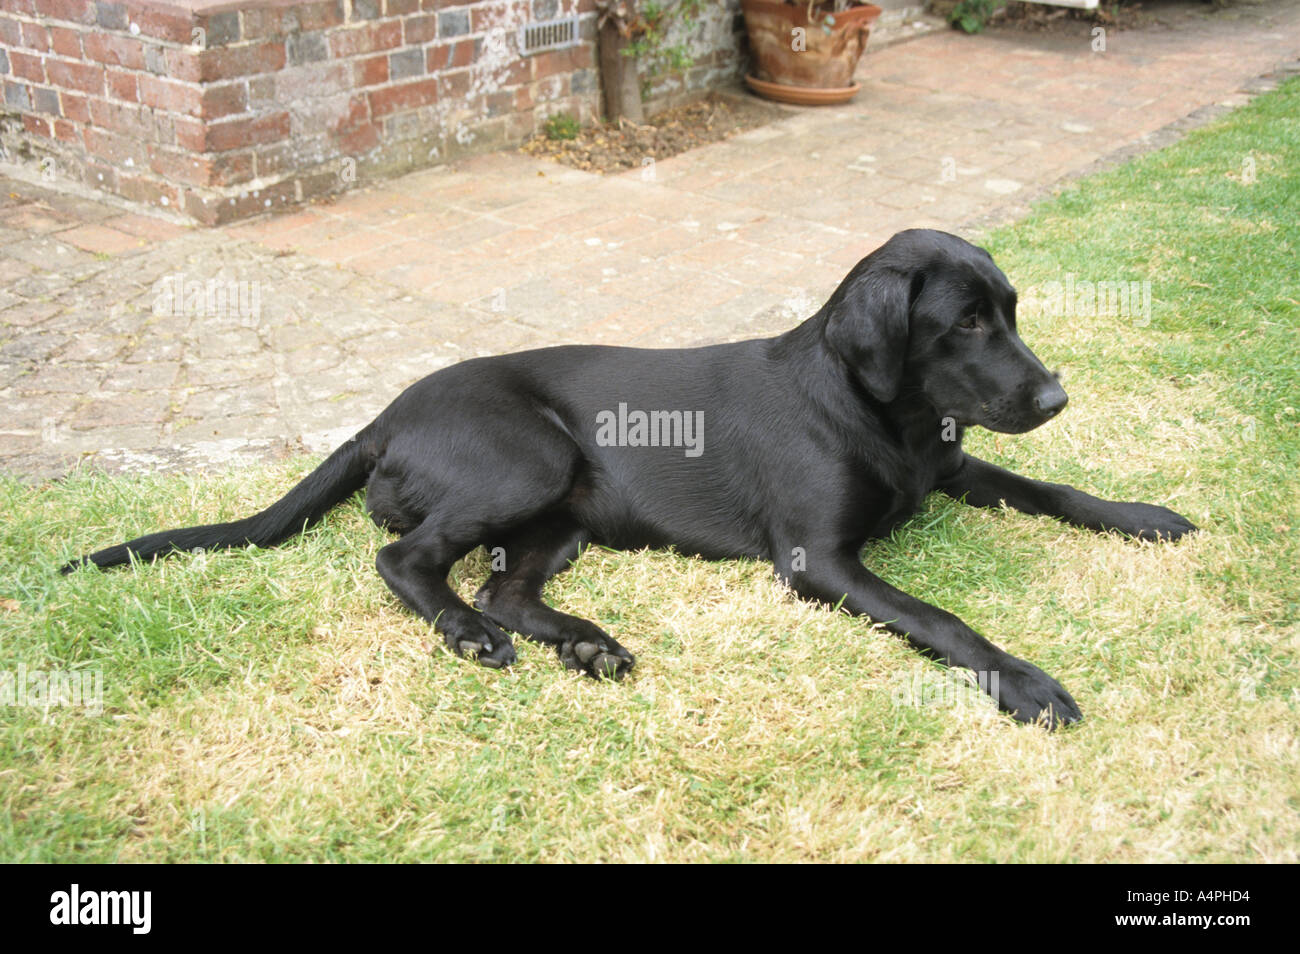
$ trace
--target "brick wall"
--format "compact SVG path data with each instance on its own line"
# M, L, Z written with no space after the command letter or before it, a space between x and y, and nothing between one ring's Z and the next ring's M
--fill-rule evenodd
M136 201L163 206L207 224L236 219L344 189L360 181L522 141L552 112L567 111L587 120L599 110L593 0L0 0L0 74L5 90L0 136L8 161L37 163L47 178L67 177ZM740 59L736 0L720 0L688 34L697 63L685 76L659 82L653 93L661 102L735 76ZM524 22L580 14L582 43L568 49L521 56L515 30Z

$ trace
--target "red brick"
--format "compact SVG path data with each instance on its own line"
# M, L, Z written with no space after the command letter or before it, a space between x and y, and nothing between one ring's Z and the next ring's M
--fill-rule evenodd
M86 123L91 122L87 97L73 93L64 92L60 94L61 110L64 117L75 122Z
M130 20L138 26L142 35L153 38L167 40L180 44L192 44L194 40L195 17L191 12L173 8L159 8L141 5L132 5L130 12ZM47 0L47 2L58 2L58 0Z
M105 71L106 86L109 94L115 98L127 102L138 102L137 75L133 73L117 70L109 69Z
M49 59L46 63L46 71L50 83L63 89L72 89L84 92L99 94L104 90L104 69L98 65L54 59Z
M384 12L386 17L403 16L414 12L420 8L420 4L419 0L386 0Z
M83 55L81 38L82 34L75 30L60 26L54 25L49 27L50 38L53 49L58 54L76 59L81 59Z
M286 139L289 135L290 125L289 115L286 111L274 114L214 123L207 126L203 151L219 152L237 149L242 147Z
M236 184L249 181L254 177L254 152L229 152L213 157L210 164L212 183L219 186Z
M381 23L375 23L334 33L329 38L331 55L337 58L389 49L399 46L402 41L402 26L400 20Z
M206 151L205 135L206 131L206 124L200 120L179 116L174 119L176 144L187 151L200 153Z
M283 68L286 61L285 44L279 40L202 51L196 55L182 56L176 51L168 50L167 61L170 74L176 78L194 82L205 82L273 72Z
M83 42L86 58L103 64L123 66L135 70L145 70L145 62L143 44L139 39L114 34L98 33L86 33Z
M20 52L16 50L10 50L8 54L11 72L13 76L42 84L46 82L43 59L35 55Z
M426 70L430 73L436 73L441 71L466 67L473 63L475 43L471 40L462 40L429 47L426 60Z
M93 3L89 0L35 0L33 5L35 13L53 19L85 24L92 24L95 19Z
M90 156L86 156L83 163L82 178L84 182L94 188L106 189L116 193L118 185L118 176L116 168Z
M296 181L291 179L277 184L226 198L217 199L190 192L185 195L185 211L192 217L203 224L212 225L236 220L269 211L285 209L297 201Z
M130 174L121 171L118 177L118 193L129 199L167 208L179 208L181 197L180 190L151 176Z
M160 240L165 241L183 234L187 231L187 227L166 222L155 217L133 213L127 213L103 221L103 225L136 237L156 241Z
M161 150L150 148L149 168L169 181L201 186L210 185L210 173L204 158L188 152L172 150Z
M228 185L249 181L253 176L252 152L234 153L218 156L197 156L191 153L159 147L150 147L150 168L168 180L197 186Z
M445 99L457 99L467 95L470 87L470 78L468 69L449 72L443 72L438 78L441 84L441 96Z
M49 41L49 33L45 27L35 23L23 22L21 26L21 42L24 47L41 52L48 52L50 48Z
M82 142L79 128L76 124L65 119L58 119L54 121L54 133L56 138L60 140L77 146L81 146Z
M403 39L405 45L421 44L437 38L437 14L426 14L408 17L403 22Z
M231 201L202 195L189 190L183 197L183 208L184 214L201 225L208 226L214 226L226 221L232 221L235 217L233 211L228 215L224 215L221 210Z
M354 61L355 81L356 86L370 86L388 82L389 75L388 57L385 53L377 56L366 58L359 58Z
M156 139L157 124L152 113L137 106L119 103L93 98L89 100L89 110L92 124L102 129L147 141Z
M346 154L359 154L367 152L376 147L380 141L379 127L372 123L367 123L340 132L337 138L339 149Z
M52 127L49 121L42 117L38 117L28 113L24 113L22 117L25 130L30 134L42 136L48 138L52 138Z
M247 85L243 82L230 83L203 87L201 93L201 110L199 115L206 119L215 119L243 112L248 108Z
M202 112L202 91L198 85L182 83L148 74L142 74L137 77L139 100L142 104L171 112L194 116L200 116Z
M516 58L509 63L504 73L498 72L494 73L502 86L511 86L532 81L530 58Z
M565 50L545 52L522 60L517 60L516 64L531 63L533 80L540 79L548 76L591 67L592 63L590 46L581 45Z
M91 253L103 255L117 255L140 248L145 244L139 238L103 225L87 223L59 232L59 239Z
M165 75L172 78L188 82L201 82L203 75L202 56L209 55L209 51L198 50L188 47L177 48L166 48L163 52L165 67Z
M351 97L348 114L339 121L334 130L340 149L345 153L359 153L374 148L379 142L378 129L371 121L366 97L360 95Z
M372 116L378 118L398 111L416 108L436 102L438 98L438 79L434 77L389 87L369 93L369 101Z
M148 158L144 143L134 136L123 135L93 126L84 127L83 134L87 151L118 166L122 166L128 158L137 166L143 167Z

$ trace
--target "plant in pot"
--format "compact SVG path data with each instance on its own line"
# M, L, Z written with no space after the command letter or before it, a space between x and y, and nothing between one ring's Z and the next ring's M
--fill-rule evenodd
M855 0L741 0L750 46L755 62L755 75L745 77L748 86L760 95L783 102L812 105L847 101L861 89L852 76L867 42L872 25L882 12L880 6Z

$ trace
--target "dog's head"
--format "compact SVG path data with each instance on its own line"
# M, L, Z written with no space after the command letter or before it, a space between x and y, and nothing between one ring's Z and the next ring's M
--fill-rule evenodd
M845 361L870 395L887 404L904 395L922 395L939 414L964 426L977 425L1009 434L1029 431L1057 415L1068 400L1058 381L1020 339L1015 328L1016 292L987 252L949 233L916 229L900 232L852 269L824 307L826 343Z

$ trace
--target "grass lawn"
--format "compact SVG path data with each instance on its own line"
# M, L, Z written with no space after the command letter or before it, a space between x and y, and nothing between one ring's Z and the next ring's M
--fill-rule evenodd
M90 671L102 677L103 711L0 705L0 861L564 861L1296 861L1300 844L1297 683L1300 431L1297 320L1300 315L1300 82L1295 81L1173 147L1072 187L985 243L1022 293L1021 332L1050 366L1064 368L1071 405L1059 420L1020 438L972 432L969 450L1032 476L1071 483L1102 496L1162 503L1190 517L1204 532L1174 546L1140 544L1010 512L977 511L937 496L892 539L869 545L863 559L894 584L956 613L996 642L1057 676L1080 703L1087 721L1059 734L1014 724L964 682L859 621L799 603L776 585L766 565L592 550L548 591L556 604L602 623L640 659L622 685L568 675L548 649L521 642L519 665L502 674L461 661L389 594L372 567L385 538L354 501L286 547L183 557L125 570L58 576L63 560L146 531L245 515L279 497L314 461L201 477L107 477L87 471L40 487L0 480L0 671ZM1150 281L1150 305L1085 316L1053 299L1049 283ZM488 569L481 551L458 566L457 585L467 597Z

